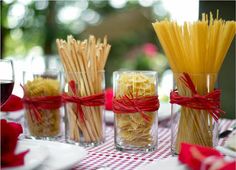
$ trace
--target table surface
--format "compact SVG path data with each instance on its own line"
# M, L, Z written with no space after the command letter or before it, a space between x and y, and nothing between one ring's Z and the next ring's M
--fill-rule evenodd
M98 169L104 167L109 167L109 169L124 170L129 170L134 169L139 166L147 164L157 159L161 159L171 157L170 145L170 141L171 133L169 128L165 127L160 123L158 131L158 149L152 152L146 153L129 153L118 151L114 147L114 129L111 125L106 128L106 139L105 143L95 147L90 147L86 148L88 152L87 157L73 167L76 169L81 170L87 169L86 170ZM220 121L219 130L220 132L225 130L232 126L236 121L236 120L221 119ZM223 145L226 139L227 138L219 140L219 145Z

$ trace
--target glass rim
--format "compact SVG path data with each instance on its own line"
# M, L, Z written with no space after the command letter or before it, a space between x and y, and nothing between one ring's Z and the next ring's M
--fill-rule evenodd
M157 71L149 70L120 70L118 71L114 71L113 74L124 73L147 73L158 74L158 72Z
M184 73L186 73L190 75L191 77L191 75L193 76L197 76L200 75L198 76L202 75L200 76L205 75L218 75L218 73L217 72L203 73L195 73L181 72L173 72L173 75L180 75Z
M64 74L73 74L80 73L78 74L84 73L88 74L89 73L90 75L90 72L83 71L83 72L78 71L74 72L72 71L68 72L64 71L60 71ZM104 70L98 70L97 73L104 73L106 71Z
M0 61L5 62L13 62L13 60L11 59L0 59Z
M54 69L50 70L38 71L27 70L23 70L23 73L30 74L60 74L62 71Z

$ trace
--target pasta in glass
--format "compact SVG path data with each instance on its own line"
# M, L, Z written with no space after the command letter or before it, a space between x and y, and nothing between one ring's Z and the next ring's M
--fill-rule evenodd
M61 135L61 116L60 107L61 103L60 99L61 89L59 81L55 79L45 78L41 76L38 75L31 79L33 80L28 80L25 84L23 88L24 90L24 100L28 99L27 100L35 103L25 103L25 121L27 129L26 135L30 137L43 138L50 138L57 137ZM48 99L46 98L50 96L53 97L53 96L59 99L56 104L57 106L50 109L50 106L49 107L49 109L42 108L42 103L45 105L41 100L45 98L46 102L50 101L51 103L47 105L52 105L54 99Z
M173 70L178 91L181 96L191 97L194 95L180 79L182 73L187 73L192 80L198 94L202 96L214 91L214 86L217 79L217 76L223 62L228 49L235 35L235 21L225 21L221 19L218 19L218 12L215 20L211 12L208 19L208 15L203 13L202 16L202 20L191 23L185 22L182 26L173 21L164 20L153 23L153 26L168 59L171 69ZM181 107L180 115L177 116L177 120L174 120L174 116L172 116L172 145L171 147L174 154L178 153L182 142L186 142L211 147L217 146L217 133L218 122L214 120L209 111L198 109L198 110L188 107Z
M122 150L138 150L147 151L155 149L157 146L157 110L152 112L146 112L142 113L140 112L132 113L126 112L128 113L115 113L115 144L117 149ZM114 90L116 99L122 99L125 95L129 98L137 98L157 95L157 91L156 72L140 72L114 72L114 83L115 85ZM148 120L144 119L143 114L144 114L150 119Z

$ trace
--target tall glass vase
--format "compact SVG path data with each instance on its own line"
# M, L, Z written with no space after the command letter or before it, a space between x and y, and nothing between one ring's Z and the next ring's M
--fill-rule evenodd
M213 147L217 146L218 140L218 123L209 112L208 110L202 109L195 109L191 107L176 105L178 104L172 104L171 115L171 146L172 154L178 154L180 150L181 143L184 142L192 144L196 144L204 146ZM190 77L195 87L198 96L203 96L210 93L210 92L214 91L215 85L217 78L217 74L210 74L212 73L207 74L203 73L204 74L188 74ZM186 82L183 81L183 74L174 73L175 84L177 89L180 96L189 97L193 97L194 95L190 88L186 86ZM198 107L197 99L196 101L196 107Z

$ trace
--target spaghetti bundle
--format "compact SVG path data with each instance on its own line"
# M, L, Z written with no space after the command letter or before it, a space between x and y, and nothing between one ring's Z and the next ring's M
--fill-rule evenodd
M210 19L208 19L208 15L202 13L202 20L191 23L184 23L183 27L174 22L165 20L163 21L153 23L154 28L162 46L169 61L170 66L174 73L178 91L181 96L193 96L193 95L180 78L184 72L188 74L194 84L198 94L205 95L213 91L217 76L223 62L228 49L235 35L235 21L225 21L221 19L218 19L218 12L215 20L210 12ZM175 148L179 151L180 143L184 141L186 142L208 146L214 146L215 144L213 138L217 136L214 133L215 123L211 115L205 110L198 110L187 107L181 107L181 113L179 122Z
M65 72L67 82L71 81L75 82L76 89L74 91L69 85L68 90L68 95L72 96L75 95L80 97L84 97L94 95L103 92L104 84L104 68L111 46L107 42L107 37L104 37L103 42L99 39L96 42L96 38L94 36L90 36L88 40L80 41L76 41L72 36L68 36L67 41L59 39L56 40L58 50ZM84 121L79 121L77 114L78 110L77 105L73 103L70 103L66 105L68 119L69 129L69 140L77 142L86 143L101 143L104 137L103 130L104 132L103 117L103 107L97 106L95 107L81 106L84 114Z

